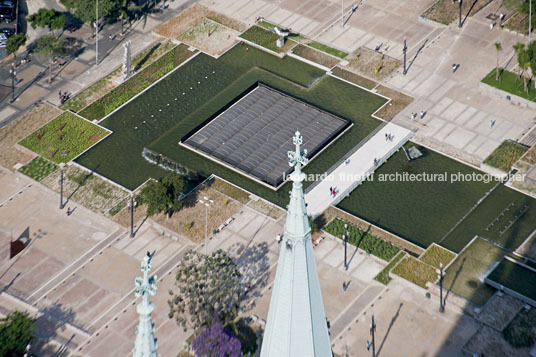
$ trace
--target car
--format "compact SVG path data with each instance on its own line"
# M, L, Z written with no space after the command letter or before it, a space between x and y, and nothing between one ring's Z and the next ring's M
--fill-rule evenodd
M8 37L9 37L15 34L15 29L11 28L0 28L0 33L2 33L6 35Z
M15 17L13 9L8 8L4 8L0 7L0 20L4 20L8 22L14 21Z
M0 8L7 8L14 9L15 7L15 2L11 0L0 0Z
M0 47L6 47L8 39L8 36L4 33L0 33Z

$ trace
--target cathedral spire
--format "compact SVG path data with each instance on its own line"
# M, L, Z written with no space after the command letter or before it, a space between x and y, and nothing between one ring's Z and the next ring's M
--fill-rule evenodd
M154 309L154 305L149 300L149 295L154 296L157 290L156 285L157 276L153 276L149 277L148 274L151 268L151 254L148 252L141 262L141 270L143 273L143 278L136 277L135 282L136 287L134 295L142 297L142 301L137 307L137 312L139 315L139 323L136 329L136 337L133 354L134 357L157 357L156 344L156 339L153 330L154 325L151 319L151 313Z
M275 281L270 303L265 333L261 349L261 357L323 357L332 356L330 342L311 240L311 231L306 208L302 184L306 176L301 171L302 165L307 164L306 150L301 151L301 145L303 141L301 134L297 131L293 139L295 146L295 151L288 151L289 165L294 166L294 171L290 176L293 184L288 207L284 233L281 246Z

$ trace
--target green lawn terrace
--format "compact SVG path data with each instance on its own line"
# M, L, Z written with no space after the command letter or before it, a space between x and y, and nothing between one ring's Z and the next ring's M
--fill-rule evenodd
M150 177L159 177L164 170L141 157L145 147L204 177L215 174L283 207L288 200L289 184L284 185L277 191L264 187L236 172L213 162L179 145L180 139L198 127L257 82L261 82L325 111L352 121L353 126L308 164L304 172L321 174L379 125L380 121L370 115L387 102L384 98L327 75L324 71L288 56L282 59L254 48L239 44L217 60L204 54L199 54L152 87L102 121L101 125L113 131L111 135L75 161L130 189L134 189Z
M400 151L394 155L376 171L373 180L366 181L339 204L340 208L424 248L435 242L454 252L458 252L476 235L484 238L512 252L536 229L536 200L494 181L486 182L474 180L468 181L460 181L461 176L482 174L479 171L435 152L420 148L424 156L408 163L404 153ZM381 175L398 173L414 174L424 173L445 175L448 181L381 181ZM451 177L457 177L458 181L451 182ZM406 148L415 144L407 143Z

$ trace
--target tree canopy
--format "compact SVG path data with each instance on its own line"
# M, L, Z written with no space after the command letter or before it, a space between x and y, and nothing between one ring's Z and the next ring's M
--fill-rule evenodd
M170 216L182 207L183 203L179 198L185 187L185 181L181 176L174 173L168 173L166 176L157 181L150 181L144 186L138 198L141 204L147 204L147 215L150 216L163 212L167 213Z
M27 20L31 25L34 30L37 27L47 28L51 31L62 28L65 26L66 19L64 14L60 12L53 9L40 8L37 13L32 14L27 17Z
M8 51L14 55L14 58L16 58L16 52L26 43L27 39L27 35L23 33L19 33L9 37L6 46L7 51Z
M96 17L96 1L78 0L60 0L61 3L79 19L84 22L90 22L95 21ZM115 0L99 0L99 18L104 18L108 17L115 11L118 6L119 1Z
M52 35L44 35L37 40L37 44L35 50L35 52L39 53L49 58L49 84L52 79L52 65L54 57L64 55L66 51L66 42L64 38L57 38Z
M204 329L199 336L194 339L192 344L192 348L197 356L226 357L241 357L241 344L240 340L224 329L221 323L217 322L212 325Z
M208 256L191 250L185 253L177 271L175 284L178 292L170 290L169 294L173 296L168 302L170 307L169 318L175 317L177 323L185 329L189 327L196 330L204 326L210 326L214 320L220 321L225 325L236 318L239 309L240 299L240 281L241 275L235 263L227 253L220 249Z
M27 345L33 337L34 333L34 321L25 313L15 311L4 318L0 320L0 356L10 356L14 354L18 354L21 355L25 353Z

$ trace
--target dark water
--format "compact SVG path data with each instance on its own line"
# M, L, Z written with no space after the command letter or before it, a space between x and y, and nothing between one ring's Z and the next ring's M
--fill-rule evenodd
M266 190L251 181L178 146L180 139L255 82L262 81L280 90L354 122L354 127L342 138L324 152L319 160L312 160L309 170L320 171L327 168L380 123L369 115L384 103L385 99L325 75L323 71L291 58L282 59L252 48L245 51L246 46L239 45L217 60L201 54L105 120L101 124L115 132L76 161L132 190L150 177L157 177L163 174L163 170L145 161L141 155L143 148L148 147L203 175L216 173L262 195ZM288 189L283 196L267 188L266 197L282 205L288 194Z

